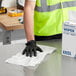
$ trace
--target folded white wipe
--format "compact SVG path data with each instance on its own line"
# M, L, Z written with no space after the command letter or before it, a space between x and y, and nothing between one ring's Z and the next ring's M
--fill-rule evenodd
M41 63L44 59L46 55L51 54L54 50L55 52L56 48L47 46L39 45L37 46L40 46L43 50L45 52L39 53L41 52L36 52L38 53L37 56L37 57L32 56L34 57L26 57L26 55L22 55L21 52L18 53L5 61L5 62L18 65L26 66L27 67L32 66L33 67Z

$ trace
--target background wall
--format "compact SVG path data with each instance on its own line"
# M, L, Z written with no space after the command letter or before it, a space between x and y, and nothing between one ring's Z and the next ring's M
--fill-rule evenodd
M3 0L2 5L2 6L9 7L16 6L16 0Z

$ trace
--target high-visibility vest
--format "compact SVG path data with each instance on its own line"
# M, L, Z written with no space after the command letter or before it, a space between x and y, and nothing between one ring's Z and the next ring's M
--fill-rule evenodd
M58 34L62 33L62 25L64 21L67 21L69 16L68 17L68 12L72 10L76 11L76 0L36 0L36 5L34 15L34 34L38 36L49 36Z

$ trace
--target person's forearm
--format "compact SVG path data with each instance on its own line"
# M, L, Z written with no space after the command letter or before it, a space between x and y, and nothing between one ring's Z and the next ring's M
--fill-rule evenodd
M34 16L33 18L34 14L34 9L30 8L30 6L25 5L24 10L24 26L26 35L27 41L34 40Z

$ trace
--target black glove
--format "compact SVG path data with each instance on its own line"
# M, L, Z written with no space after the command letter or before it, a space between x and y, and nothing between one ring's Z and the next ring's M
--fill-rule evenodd
M24 55L25 53L27 57L28 56L32 57L33 55L36 56L37 56L37 51L42 52L44 51L39 47L36 45L36 41L34 40L30 40L32 41L28 41L26 44L26 48L23 50L22 54Z

